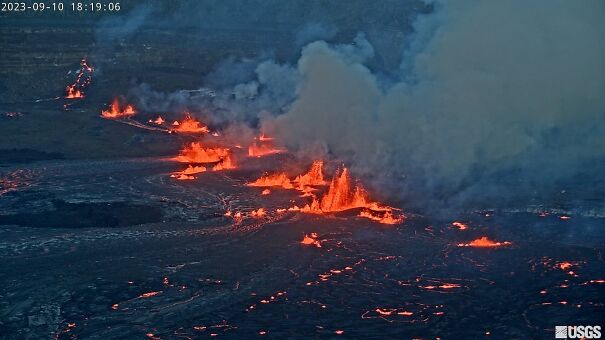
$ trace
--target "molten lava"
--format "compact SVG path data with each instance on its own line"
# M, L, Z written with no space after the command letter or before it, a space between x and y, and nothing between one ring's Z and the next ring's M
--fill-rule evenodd
M149 123L153 123L157 125L161 125L165 123L165 120L160 116L159 116L154 120L149 120Z
M325 185L326 181L324 180L323 171L323 161L319 160L314 161L310 169L306 174L297 176L293 181L295 183L301 188L308 186L316 186Z
M122 109L121 110L120 105L117 99L114 99L109 109L101 111L101 117L109 119L113 119L126 118L133 116L137 113L136 112L133 106L129 104Z
M376 202L372 202L367 198L367 194L364 188L359 184L353 186L347 167L340 172L336 173L332 180L327 193L319 200L314 196L312 202L301 209L304 212L321 214L322 213L342 211L357 208L366 208L375 211L389 211L393 209L389 207L381 206Z
M274 147L273 142L274 138L262 134L253 141L253 142L248 148L248 155L251 157L260 157L273 154L284 152L285 150Z
M77 99L82 98L84 97L84 93L79 89L76 88L76 84L72 84L72 85L67 86L66 91L67 93L66 98L71 99Z
M228 170L235 169L236 167L235 161L233 159L232 155L228 154L223 160L215 165L212 170L215 171Z
M188 165L188 166L184 171L183 169L182 174L191 175L199 173L204 172L207 170L204 166L196 166Z
M208 133L209 131L208 127L191 117L189 113L187 113L185 118L180 122L176 125L173 123L176 127L174 130L175 131L183 133Z
M464 230L468 229L468 225L464 223L456 221L452 223L452 225L460 230Z
M293 186L285 173L276 173L278 174L266 175L261 177L255 181L247 184L248 186L257 187L281 187L287 189L293 188Z
M488 237L484 236L482 238L476 239L469 243L461 243L457 245L460 247L477 247L481 248L498 247L511 245L512 243L507 241L503 242L498 242L491 240Z
M259 208L259 209L252 211L251 214L252 217L262 217L266 215L266 210L263 208Z
M260 157L264 156L283 152L283 150L275 148L271 146L255 142L249 146L248 151L248 155L251 157Z
M84 89L91 83L94 70L88 63L84 57L81 62L81 67L77 72L76 79L74 83L66 87L66 98L71 99L77 99L84 98Z
M377 215L369 211L361 211L358 216L361 217L367 218L382 224L387 224L392 225L401 223L405 220L405 216L401 215L402 216L394 216L390 210L386 210L382 215Z
M176 174L172 174L171 177L180 180L194 180L195 178L194 176L185 174L183 173L178 173Z
M312 245L318 248L321 248L321 241L318 240L318 234L313 232L314 233L306 234L305 234L302 241L301 240L301 244L308 245Z
M204 148L200 143L196 142L192 142L190 145L186 146L181 150L179 155L173 159L179 162L190 163L213 163L221 161L229 156L229 149L217 147L218 148Z

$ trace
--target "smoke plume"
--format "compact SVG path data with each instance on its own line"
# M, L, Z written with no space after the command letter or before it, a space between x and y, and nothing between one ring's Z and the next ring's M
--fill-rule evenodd
M384 48L397 34L381 39L375 26L359 27L357 36L343 44L338 25L317 24L297 25L292 48L318 38L331 40L315 40L303 46L296 64L277 60L269 53L259 53L252 59L227 59L205 77L204 88L213 88L212 95L200 95L196 92L160 93L143 84L133 90L143 109L191 109L207 113L213 124L244 123L252 127L260 126L276 135L293 151L322 150L350 165L357 174L374 180L385 194L438 207L535 196L547 197L557 191L596 185L605 167L605 46L602 42L605 32L605 4L601 1L483 1L468 0L430 3L431 13L418 15L413 24L414 31L401 38L400 45L386 52ZM400 60L399 67L386 67L380 60Z
M387 84L365 67L363 48L348 50L317 41L304 48L298 65L301 81L297 90L297 98L288 112L269 123L290 148L304 148L307 143L323 142L333 155L349 160L357 170L376 177L391 176L391 188L417 194L422 193L444 204L470 200L510 196L512 190L519 194L561 188L579 175L596 176L603 172L605 145L605 45L600 42L605 33L605 5L599 1L577 2L558 1L506 2L459 1L437 4L436 12L417 21L415 34L404 56L398 82Z

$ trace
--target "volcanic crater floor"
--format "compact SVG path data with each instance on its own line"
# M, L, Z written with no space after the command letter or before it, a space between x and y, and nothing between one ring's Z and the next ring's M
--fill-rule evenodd
M527 210L461 212L457 219L464 222L464 230L447 221L412 214L401 224L383 225L345 213L321 215L276 211L291 205L299 193L276 189L268 196L260 196L261 189L243 185L259 176L242 170L203 173L190 181L179 181L169 176L180 166L163 158L91 161L54 160L0 168L0 278L0 334L13 338L97 338L162 339L219 337L239 339L266 336L276 338L475 338L486 336L501 338L552 338L555 325L599 324L605 314L605 291L603 218L596 216L563 216L545 208L538 212ZM490 248L460 246L485 235L511 244ZM238 220L223 215L228 210L246 213L264 206L266 215ZM313 232L312 243L300 243Z

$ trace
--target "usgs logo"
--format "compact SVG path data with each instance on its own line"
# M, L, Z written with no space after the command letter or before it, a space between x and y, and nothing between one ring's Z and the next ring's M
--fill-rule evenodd
M597 339L601 338L601 326L555 326L555 338L560 339Z

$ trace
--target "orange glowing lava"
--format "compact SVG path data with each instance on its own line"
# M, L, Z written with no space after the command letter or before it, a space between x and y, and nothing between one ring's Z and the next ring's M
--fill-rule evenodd
M254 142L254 143L249 146L248 151L248 155L251 157L260 157L264 156L283 152L283 150L275 148L274 147Z
M485 236L478 239L476 239L469 243L461 243L457 245L460 247L472 247L485 248L494 247L507 246L512 244L513 243L507 241L503 242L498 242L491 240L487 237L486 238Z
M341 172L336 173L332 180L327 193L319 200L314 196L312 203L307 205L299 210L310 213L319 213L336 212L356 208L367 208L376 211L385 211L392 210L392 208L380 206L378 203L369 201L365 189L359 184L353 185L347 168L343 168Z
M284 152L285 150L274 147L273 142L274 139L263 134L261 134L257 139L256 137L254 141L248 148L248 157L260 157L273 154Z
M66 91L67 93L66 98L71 99L83 98L84 97L84 93L79 89L76 88L76 84L72 84L72 85L67 86Z
M179 180L194 180L195 178L194 176L181 173L177 174L172 174L171 177L176 179Z
M318 234L313 232L314 233L306 234L304 235L303 240L299 243L306 245L312 245L318 248L321 248L321 243L318 239Z
M190 175L199 173L204 172L207 170L205 167L201 166L196 166L188 165L188 166L182 173Z
M572 267L572 263L568 262L560 262L562 263L558 263L557 266L559 268L562 270L567 270L571 268Z
M84 89L91 83L94 70L88 63L84 57L81 61L81 65L80 69L76 72L76 79L74 83L66 87L66 94L65 98L72 99L79 99L84 98Z
M278 174L265 175L261 177L255 181L247 184L247 186L258 187L281 187L285 189L292 189L293 187L288 177L285 173L276 173Z
M310 169L306 174L297 176L293 181L295 183L301 188L308 186L316 186L325 185L326 181L324 180L323 171L323 161L319 160L314 161Z
M392 314L396 311L395 309L377 308L375 310L376 314L377 313L381 316L388 316Z
M213 167L213 171L229 170L237 168L235 162L230 154L228 154L222 161L218 163Z
M268 195L272 192L268 189L264 189L261 193L261 195Z
M114 99L109 109L101 111L101 117L108 119L127 118L133 116L137 113L136 112L133 106L129 104L122 109L121 110L120 105L117 99Z
M140 295L139 298L147 298L155 296L161 293L160 291L151 291L153 292L148 292Z
M251 214L252 217L262 217L266 215L266 210L263 208L259 208L259 209L252 211Z
M213 163L221 161L226 158L229 154L229 149L217 147L218 148L204 148L200 143L196 142L192 142L191 144L183 148L178 156L173 159L179 162L190 163Z
M387 224L392 225L401 223L405 220L405 216L401 215L402 216L394 216L390 210L386 210L382 215L376 215L370 211L361 211L358 216L361 217L367 218L382 224Z
M185 118L180 122L175 122L176 126L175 131L183 133L208 133L209 131L208 127L191 117L189 113L187 113Z
M456 221L452 223L452 225L460 230L464 230L468 229L468 225L464 223Z
M154 120L149 120L149 123L153 123L157 125L161 125L165 123L165 120L160 116L159 116Z

